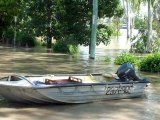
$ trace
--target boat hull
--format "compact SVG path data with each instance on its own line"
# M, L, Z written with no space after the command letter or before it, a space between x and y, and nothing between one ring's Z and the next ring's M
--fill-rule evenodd
M102 83L82 84L78 84L72 85L74 84L58 85L31 86L25 87L27 86L12 86L0 84L0 94L6 99L10 101L28 103L83 103L99 101L106 100L120 99L137 97L141 97L144 93L145 88L147 84L147 83L136 82L126 83L122 83L116 82L118 83Z

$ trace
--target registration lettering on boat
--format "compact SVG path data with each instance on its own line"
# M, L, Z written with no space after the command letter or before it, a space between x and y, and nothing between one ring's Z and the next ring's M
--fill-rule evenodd
M131 94L131 89L132 91L133 86L108 86L107 89L106 95L110 95L123 94Z

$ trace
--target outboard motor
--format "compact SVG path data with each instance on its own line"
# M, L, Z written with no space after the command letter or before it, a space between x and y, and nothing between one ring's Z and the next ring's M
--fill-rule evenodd
M137 81L141 80L135 73L135 67L130 63L125 63L121 65L118 69L116 73L119 78L119 81L123 82L126 81Z

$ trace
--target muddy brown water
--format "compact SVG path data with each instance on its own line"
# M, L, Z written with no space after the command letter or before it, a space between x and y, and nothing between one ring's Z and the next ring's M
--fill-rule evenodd
M149 78L152 82L146 91L146 95L141 98L129 99L106 101L102 101L91 103L86 104L66 105L58 105L54 104L44 105L29 105L11 103L4 101L5 100L0 101L0 120L44 120L42 119L49 120L118 120L160 120L160 73L148 73L137 71L138 76L144 76ZM81 52L81 55L76 56L72 56L63 54L47 53L43 53L33 52L29 50L14 50L10 48L4 48L0 47L0 77L11 74L43 74L66 73L88 73L86 74L93 73L115 73L115 72L119 66L116 66L111 63L105 63L99 60L105 56L109 56L114 58L118 53L122 52L122 50L107 50L98 49L96 53L96 60L89 60L88 57L87 49L83 49Z

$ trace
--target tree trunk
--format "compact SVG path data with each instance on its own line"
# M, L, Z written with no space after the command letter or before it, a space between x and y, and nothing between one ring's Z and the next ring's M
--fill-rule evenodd
M47 32L47 48L50 49L51 49L52 45L52 39L50 31L51 31L50 28L51 27L48 27Z
M51 23L51 17L52 13L51 8L52 10L51 5L52 5L50 0L49 0L47 6L47 17L48 21L47 24L48 22L47 29L47 48L50 49L51 49L52 45L52 39L51 26L52 26Z
M130 40L130 32L131 34L130 29L131 25L130 12L131 11L130 0L126 0L126 8L127 12L126 10L127 14L127 40L125 44L126 44L127 48L128 52L129 51L129 47L128 44Z
M131 19L130 32L130 37L132 38L133 37L133 33L134 27L135 17L133 16L132 15Z
M153 15L153 20L156 20L156 22L158 25L156 29L157 34L158 33L160 29L160 16L158 15L158 11L160 11L160 7L159 7L158 3L154 3L156 4L153 9L154 17Z
M130 3L129 2L131 1L127 0L126 0L127 8L127 43L130 39Z
M148 30L147 37L148 35L146 47L146 52L151 52L151 47L150 43L151 45L152 35L152 11L151 0L148 0Z
M117 42L119 39L119 31L120 33L119 23L120 19L116 17L116 23L117 35Z

